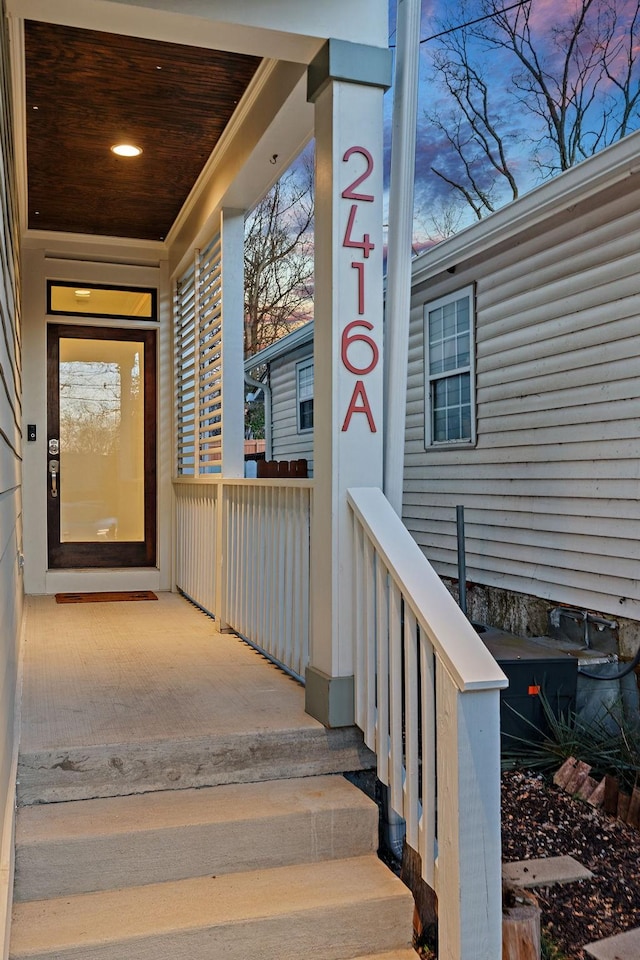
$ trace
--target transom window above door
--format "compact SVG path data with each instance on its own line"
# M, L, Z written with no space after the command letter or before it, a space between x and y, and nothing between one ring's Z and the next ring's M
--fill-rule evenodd
M89 316L103 319L157 320L157 290L148 288L122 287L93 284L89 285L65 281L47 281L47 313L51 315L78 316Z

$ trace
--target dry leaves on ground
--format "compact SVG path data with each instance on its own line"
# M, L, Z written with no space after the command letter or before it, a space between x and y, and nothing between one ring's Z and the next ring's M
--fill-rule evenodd
M582 948L585 944L640 926L640 832L635 829L568 795L539 775L510 770L502 775L502 828L503 858L505 862L530 858L570 855L594 873L593 879L537 891L542 913L541 922L549 937L572 960L588 960Z

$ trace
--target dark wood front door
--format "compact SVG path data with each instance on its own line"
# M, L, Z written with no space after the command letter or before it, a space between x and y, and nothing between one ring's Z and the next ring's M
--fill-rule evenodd
M48 511L48 560L50 568L154 566L156 561L156 331L68 325L48 325L48 426L46 472Z

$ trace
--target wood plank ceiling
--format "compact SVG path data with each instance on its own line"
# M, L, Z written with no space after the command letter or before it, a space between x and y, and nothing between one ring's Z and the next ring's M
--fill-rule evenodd
M31 21L25 23L28 196L28 227L35 229L163 241L258 67L259 58ZM111 145L125 141L141 146L143 154L135 158L119 158L110 151Z

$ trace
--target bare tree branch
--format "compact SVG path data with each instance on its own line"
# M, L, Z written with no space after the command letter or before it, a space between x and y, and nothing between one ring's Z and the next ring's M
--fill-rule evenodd
M451 184L467 199L478 218L495 209L493 198L497 190L497 184L501 179L506 183L512 199L518 196L517 182L508 162L506 144L509 134L499 132L500 117L492 110L490 88L482 70L474 65L468 46L468 38L462 33L448 35L434 56L434 64L441 82L454 104L454 113L445 119L437 110L429 112L429 119L449 143L463 168L466 181L464 191L457 181ZM436 169L437 176L451 183L451 177Z
M245 226L245 316L244 327L245 355L252 355L272 343L297 326L310 319L313 276L313 182L311 166L306 166L302 172L289 172L277 183L248 217Z
M482 217L503 202L518 197L521 169L535 167L542 180L570 167L638 127L640 100L640 0L573 0L558 4L556 22L546 26L533 0L505 9L502 0L462 1L453 17L470 25L438 36L433 59L432 82L451 107L443 112L441 99L427 115L435 133L449 146L448 159L433 171L469 204L476 217ZM454 19L441 25L449 29L455 26ZM478 20L478 12L489 19ZM499 59L499 70L492 67Z

